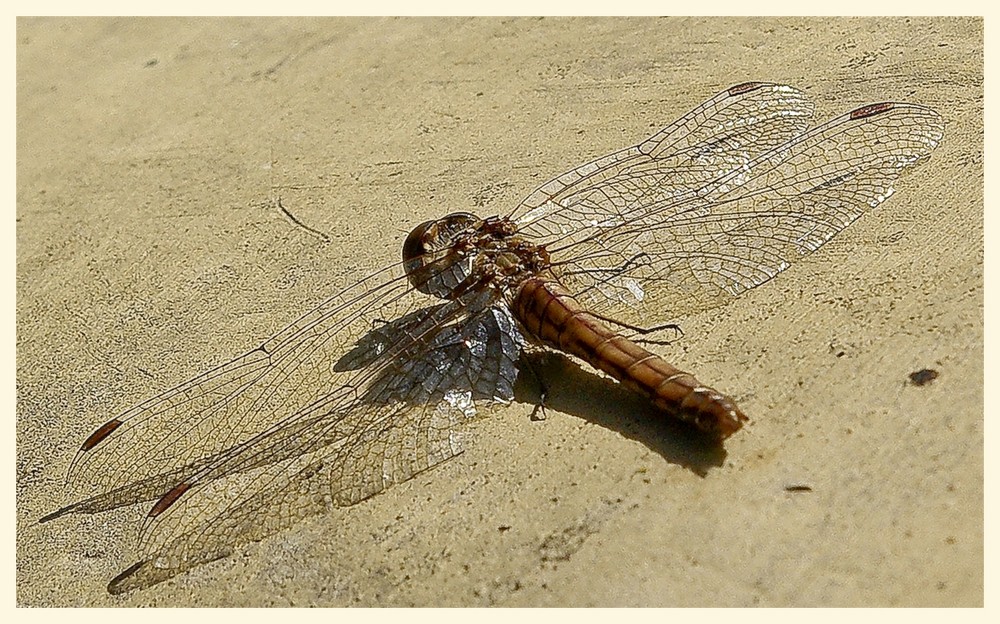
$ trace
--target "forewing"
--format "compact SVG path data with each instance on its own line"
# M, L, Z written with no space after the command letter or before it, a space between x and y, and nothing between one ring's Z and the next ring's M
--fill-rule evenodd
M163 474L191 473L222 452L265 431L335 389L344 386L349 378L332 370L334 361L383 314L408 313L427 302L413 295L399 267L395 265L366 278L318 306L250 352L136 406L108 422L86 441L70 469L70 481L85 491L113 491L127 485L152 480Z
M440 399L447 390L478 392L475 398L509 398L505 380L494 370L496 349L472 338L459 344L471 354L460 359L453 344L468 332L480 331L495 296L489 291L471 291L462 299L431 307L426 296L412 289L395 265L360 282L327 301L249 353L142 404L106 424L86 441L71 470L70 480L86 492L85 499L48 516L46 520L71 512L89 513L162 496L181 484L203 482L280 461L351 436L363 422L343 415L360 413L365 406L395 401L412 405ZM373 348L366 359L351 367L349 356L364 342ZM441 363L440 356L450 352L455 362ZM409 324L386 320L395 318L412 319Z
M718 305L772 278L796 259L815 250L865 212L890 197L899 174L928 155L943 136L943 121L936 112L914 104L885 103L864 107L830 121L697 188L677 193L671 188L659 189L663 176L630 173L602 181L600 194L590 193L579 218L592 225L570 235L554 235L546 240L558 273L583 304L600 313L648 327ZM620 209L611 199L620 189L645 188L643 199ZM623 216L619 219L605 219L609 212Z
M680 200L708 183L745 166L756 157L786 142L807 129L811 122L813 107L803 93L789 86L766 83L745 83L723 91L640 144L608 155L570 171L542 185L523 201L513 215L527 236L556 245L587 237L588 229L631 220L636 215L665 200Z

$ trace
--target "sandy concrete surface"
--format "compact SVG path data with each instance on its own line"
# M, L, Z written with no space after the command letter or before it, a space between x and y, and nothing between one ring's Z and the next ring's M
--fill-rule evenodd
M983 24L978 19L270 19L18 20L17 37L17 598L19 605L315 605L978 606L983 600ZM662 354L737 399L754 421L719 452L699 451L641 403L602 379L557 361L543 367L552 380L547 419L533 422L530 401L518 402L473 425L465 454L359 505L322 515L149 589L120 596L106 594L107 581L133 562L138 522L148 505L38 525L37 518L70 501L63 477L83 437L120 410L252 347L343 284L395 258L411 224L455 210L502 213L544 180L596 156L637 142L723 88L749 80L784 82L807 91L824 119L872 101L901 100L932 106L947 119L946 137L930 161L900 182L897 195L786 273L722 309L680 319L686 335ZM935 382L916 387L907 375L923 368L939 371ZM296 217L330 241L294 224L271 200L277 196Z

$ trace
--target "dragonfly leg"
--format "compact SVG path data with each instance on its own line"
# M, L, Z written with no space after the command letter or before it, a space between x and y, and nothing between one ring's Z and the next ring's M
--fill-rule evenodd
M673 340L677 340L685 334L679 325L671 323L643 329L639 328L635 329L639 334L643 335L659 331L670 330L674 331L676 335L672 340L658 340L643 338L634 338L635 343L663 345L671 345Z
M524 352L518 362L523 364L521 370L525 371L533 380L538 389L539 394L539 398L532 411L529 417L532 421L541 421L546 419L545 405L549 390L548 384L546 383L536 367L530 354ZM542 352L540 357L547 357L546 353Z
M605 316L592 312L588 312L590 315L614 325L628 329L635 332L640 335L646 335L660 331L671 330L676 333L675 339L679 338L684 335L681 327L677 324L671 323L663 324L647 328L633 325ZM639 342L664 345L670 343L670 341L640 339L635 342Z

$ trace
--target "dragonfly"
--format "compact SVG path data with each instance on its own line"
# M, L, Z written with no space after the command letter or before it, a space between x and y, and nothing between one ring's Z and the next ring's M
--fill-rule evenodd
M924 106L898 102L872 103L813 127L813 106L802 91L780 83L750 82L728 88L642 142L577 167L538 187L507 215L483 218L463 211L417 225L403 243L402 258L340 291L247 353L137 405L103 424L84 441L68 471L78 500L40 519L44 522L72 514L90 514L153 500L140 526L138 561L109 583L112 594L147 587L203 563L229 555L236 545L262 539L306 516L364 500L463 452L462 430L486 408L512 402L520 355L531 349L554 349L573 355L650 400L660 414L685 421L721 443L749 421L736 402L623 335L624 330L674 327L672 320L725 303L766 282L890 197L902 172L927 158L944 136L941 115Z

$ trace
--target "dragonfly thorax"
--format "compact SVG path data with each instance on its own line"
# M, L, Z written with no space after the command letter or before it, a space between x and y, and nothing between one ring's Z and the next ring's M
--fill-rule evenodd
M454 299L473 289L491 288L508 293L513 292L522 281L547 269L549 265L549 258L544 246L533 244L519 235L517 225L509 219L497 217L482 219L470 213L461 212L448 215L442 218L421 223L410 232L403 245L403 265L410 283L419 291L445 299Z

